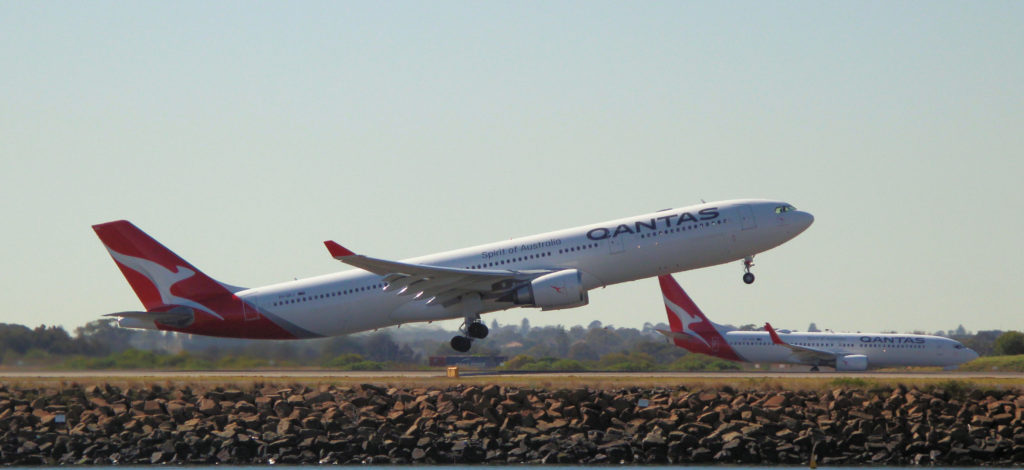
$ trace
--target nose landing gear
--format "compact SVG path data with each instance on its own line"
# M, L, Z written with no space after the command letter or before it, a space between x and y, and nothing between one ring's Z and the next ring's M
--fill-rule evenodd
M752 284L755 280L755 275L751 271L751 267L754 266L753 259L753 255L744 258L743 263L745 273L742 278L745 284Z

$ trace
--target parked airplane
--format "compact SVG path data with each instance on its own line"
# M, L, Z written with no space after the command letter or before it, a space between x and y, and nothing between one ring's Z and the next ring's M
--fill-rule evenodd
M814 217L783 202L759 200L736 200L696 205L399 261L390 261L356 254L331 240L324 243L333 257L359 269L255 288L243 288L217 282L126 221L104 223L93 227L142 303L146 310L114 313L122 327L165 330L213 336L261 339L296 339L340 335L406 323L465 318L461 333L450 341L455 351L468 351L473 338L486 338L488 331L479 314L517 307L536 307L549 310L586 306L590 289L668 273L705 267L743 259L744 283L753 283L752 256L792 239L810 226Z
M833 367L838 371L861 371L872 368L907 366L934 366L952 368L977 358L979 354L957 341L939 336L908 334L806 332L775 331L767 322L764 331L740 331L712 322L706 317L682 288L670 275L659 275L659 279L671 330L656 330L674 341L676 345L689 351L738 362L803 364L812 366L811 370L817 371L819 366Z

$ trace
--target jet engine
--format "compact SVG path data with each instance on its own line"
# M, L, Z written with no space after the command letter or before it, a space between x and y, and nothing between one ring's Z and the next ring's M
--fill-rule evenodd
M517 305L525 305L539 307L543 310L553 310L577 307L587 305L589 301L587 291L582 287L581 272L573 268L544 275L532 280L530 284L519 287L511 295L511 301Z
M836 371L863 371L867 369L868 365L868 359L866 355L846 355L836 359Z

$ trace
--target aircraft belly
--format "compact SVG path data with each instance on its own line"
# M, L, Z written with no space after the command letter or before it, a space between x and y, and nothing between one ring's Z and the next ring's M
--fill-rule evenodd
M779 246L790 239L787 232L783 228L775 227L762 226L754 230L750 230L735 232L731 232L730 237L733 242L732 251L739 256L744 256L764 252Z
M732 243L724 232L700 236L696 238L682 238L661 243L653 250L651 259L647 260L651 265L664 266L666 272L677 272L701 268L726 263L739 258L732 253Z
M578 267L584 274L583 280L584 287L588 289L641 279L653 275L653 268L640 260L631 257L627 258L611 255L604 258L592 260L582 264Z
M394 324L386 313L400 305L409 301L404 298L400 298L391 294L376 293L367 295L365 300L355 299L344 302L328 302L299 309L280 309L276 315L282 320L292 323L299 327L322 336L335 336L380 328Z
M944 365L944 361L938 360L933 356L928 356L917 354L908 354L903 351L879 351L860 351L854 352L852 351L845 354L862 354L868 356L868 368L932 366L939 366Z
M741 361L748 362L759 362L756 357L754 359L750 359L755 356L751 352L751 347L736 346L732 346L733 351L734 351Z
M414 302L408 302L395 308L389 315L390 320L394 323L420 322L442 320L457 318L464 316L458 303L447 308L439 304L427 305L425 301L416 301Z
M731 253L729 241L725 234L714 234L709 236L699 238L692 241L687 262L688 261L689 266L685 269L692 269L720 264L728 262L735 258Z
M763 354L764 358L759 360L761 362L784 363L791 363L798 362L789 350L783 348L783 350L774 350Z
M798 355L793 354L793 352L786 348L779 348L759 346L742 346L733 348L741 358L745 361L753 363L803 363Z
M344 315L327 307L318 307L299 310L294 308L290 309L286 307L284 308L265 309L261 312L271 321L280 325L292 325L319 336L331 336L345 333Z
M632 281L658 275L694 269L726 263L739 258L731 253L729 240L723 232L693 239L689 238L675 239L665 238L653 243L627 245L625 251L607 255L582 263L580 269L607 285Z
M767 348L758 348L767 350L758 351L756 360L753 362L772 363L801 363L789 349L778 347L771 347Z

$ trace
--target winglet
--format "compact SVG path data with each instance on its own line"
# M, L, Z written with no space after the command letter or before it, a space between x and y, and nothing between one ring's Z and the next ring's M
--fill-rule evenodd
M324 242L325 245L332 257L339 260L343 258L355 255L355 253L350 250L331 240L329 240Z
M773 343L778 345L781 344L786 344L778 335L774 329L770 324L770 323L765 322L765 329L769 334Z

